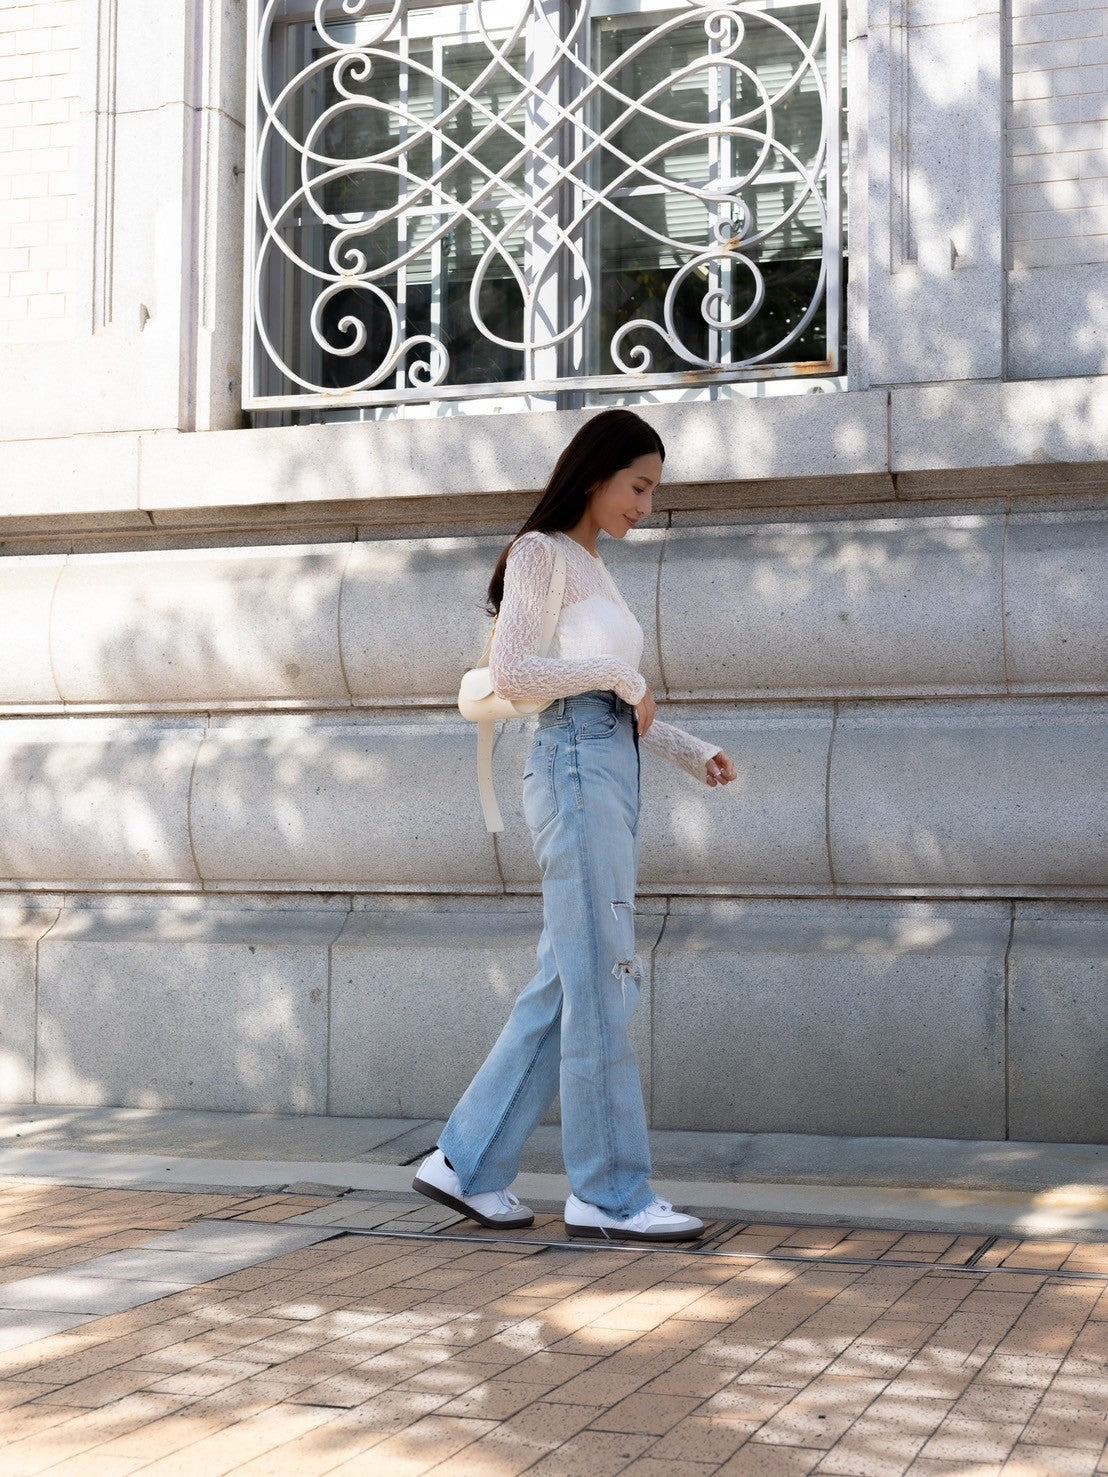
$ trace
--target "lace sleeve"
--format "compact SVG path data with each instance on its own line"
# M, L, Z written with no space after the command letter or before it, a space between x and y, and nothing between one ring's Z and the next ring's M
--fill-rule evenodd
M640 737L640 745L644 750L673 762L696 779L706 783L705 763L720 751L720 746L697 738L680 727L660 721L656 718L645 735Z
M505 570L504 592L489 658L490 675L496 695L509 700L548 701L596 689L613 691L633 705L641 701L646 689L646 680L625 661L609 656L563 658L539 656L545 606L554 559L554 541L535 530L518 538L509 553Z

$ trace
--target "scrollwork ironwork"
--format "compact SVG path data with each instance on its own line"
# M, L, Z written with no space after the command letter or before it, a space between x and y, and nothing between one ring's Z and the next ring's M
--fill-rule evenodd
M318 0L301 25L300 57L282 76L277 57L292 54L282 0L254 0L253 37L258 116L252 167L256 205L249 327L260 350L255 403L361 403L458 393L459 377L442 320L445 282L455 314L464 292L472 340L516 367L464 391L498 393L566 383L618 384L680 373L709 382L782 365L827 308L841 263L837 198L838 0L675 0L666 8L602 18L614 38L606 49L588 0L567 9L548 0L476 0L434 13L457 16L454 42L438 44L413 0ZM769 276L791 251L808 259L803 295L779 331L754 333L773 290ZM650 312L603 299L604 286L627 258L645 281ZM826 359L832 370L839 329L826 323ZM608 341L596 348L595 325L602 320Z

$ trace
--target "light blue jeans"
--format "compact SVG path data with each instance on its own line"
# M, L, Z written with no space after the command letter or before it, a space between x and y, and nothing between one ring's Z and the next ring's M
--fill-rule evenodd
M638 1064L628 1037L629 1021L639 994L640 963L635 954L634 903L639 857L640 762L636 711L612 691L594 691L557 700L540 713L524 776L523 807L543 876L544 921L537 949L538 969L517 999L502 1032L449 1119L438 1143L459 1176L463 1196L507 1188L517 1176L524 1144L560 1090L564 1163L573 1194L618 1219L633 1215L651 1203L649 1143Z

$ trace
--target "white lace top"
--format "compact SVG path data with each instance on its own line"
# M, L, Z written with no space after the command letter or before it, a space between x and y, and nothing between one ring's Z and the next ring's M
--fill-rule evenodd
M612 690L633 706L641 701L648 685L638 670L644 643L643 629L625 602L600 556L593 556L568 534L530 531L517 538L508 555L502 601L490 652L490 676L498 696L513 700L550 700L594 690ZM706 761L718 752L720 746L698 739L681 728L656 719L639 741L643 749L672 761L703 782ZM554 560L555 539L566 555L566 583L563 603L548 656L538 656L545 606Z

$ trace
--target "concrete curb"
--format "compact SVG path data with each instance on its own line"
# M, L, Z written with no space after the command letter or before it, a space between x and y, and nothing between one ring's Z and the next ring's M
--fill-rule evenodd
M819 1185L657 1178L656 1192L678 1205L732 1219L967 1232L1108 1240L1108 1191L1102 1186L1074 1183L1043 1191ZM415 1167L339 1161L240 1160L26 1148L0 1150L0 1178L110 1188L196 1190L279 1190L293 1187L323 1194L333 1187L336 1197L348 1191L394 1194L410 1192ZM513 1186L518 1195L538 1208L560 1209L569 1188L564 1176L555 1173L522 1173Z

